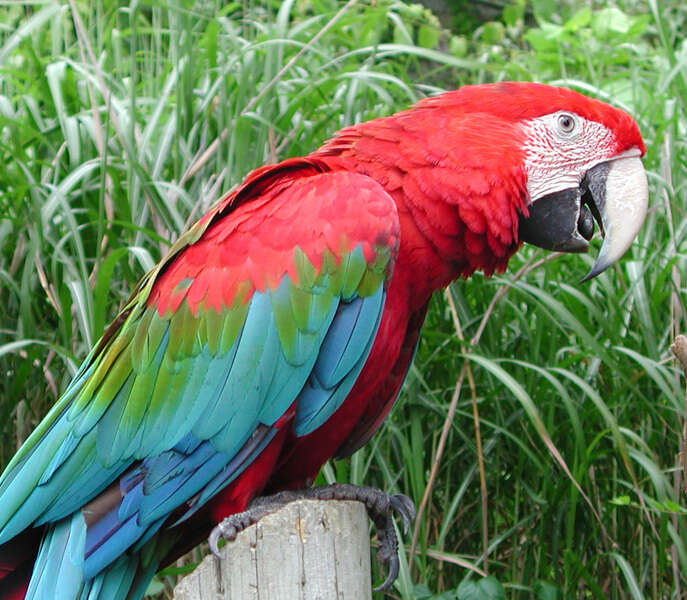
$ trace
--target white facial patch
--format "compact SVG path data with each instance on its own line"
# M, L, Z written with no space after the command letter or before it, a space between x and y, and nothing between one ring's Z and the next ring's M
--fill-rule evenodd
M600 123L587 120L576 114L564 111L554 113L530 120L523 125L526 136L525 151L525 165L528 178L527 187L531 203L539 198L561 190L579 186L581 179L589 168L607 159L612 151L614 142L614 137L611 131ZM570 119L574 120L571 131L566 131L570 126Z

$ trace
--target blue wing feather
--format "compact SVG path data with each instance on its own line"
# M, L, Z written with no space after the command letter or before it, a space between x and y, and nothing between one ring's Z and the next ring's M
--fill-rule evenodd
M385 290L381 287L371 296L363 298L359 297L350 302L341 304L336 316L323 341L312 374L298 398L293 428L297 436L306 435L319 427L337 410L352 388L370 352L380 321L385 298Z

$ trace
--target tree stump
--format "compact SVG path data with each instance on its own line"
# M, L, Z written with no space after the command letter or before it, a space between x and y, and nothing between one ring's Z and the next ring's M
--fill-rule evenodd
M362 503L351 501L300 500L290 503L239 534L236 539L222 548L222 559L208 555L196 569L177 584L174 591L174 600L363 600L371 598L370 545L367 513Z

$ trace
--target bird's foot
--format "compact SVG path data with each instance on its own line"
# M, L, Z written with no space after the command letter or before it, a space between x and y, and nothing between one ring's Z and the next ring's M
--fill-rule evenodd
M284 491L271 496L256 498L246 511L230 515L214 528L208 540L211 551L219 557L218 541L221 537L228 541L233 541L240 532L255 523L266 515L274 512L290 502L303 499L330 500L352 500L362 502L366 507L369 516L374 523L378 533L379 547L377 555L382 564L388 565L388 574L385 580L375 591L382 591L390 588L397 577L399 570L398 541L392 519L394 512L400 517L403 524L403 531L407 533L410 523L415 518L415 506L408 496L400 494L391 495L374 488L343 483L329 485L294 491Z

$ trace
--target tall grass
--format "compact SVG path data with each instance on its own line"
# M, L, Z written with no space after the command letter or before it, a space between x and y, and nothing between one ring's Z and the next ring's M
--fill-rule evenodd
M647 143L652 209L638 241L620 264L590 283L578 285L594 257L550 257L527 248L517 254L506 275L458 282L434 298L418 354L399 402L379 434L349 461L328 465L320 479L363 482L410 494L423 509L412 535L405 538L405 563L393 594L403 599L485 597L487 587L511 598L687 598L687 525L680 458L685 410L683 380L668 348L675 335L686 330L684 294L686 213L687 11L679 2L547 10L545 2L512 4L499 22L485 23L469 39L444 33L428 11L389 1L339 3L332 0L233 3L213 2L121 3L102 0L94 2L16 2L0 6L0 233L0 415L2 465L46 411L137 281L172 241L222 193L257 165L310 151L341 126L393 112L438 89L509 78L554 81L620 104L637 117ZM155 590L164 595L171 578L162 577Z

